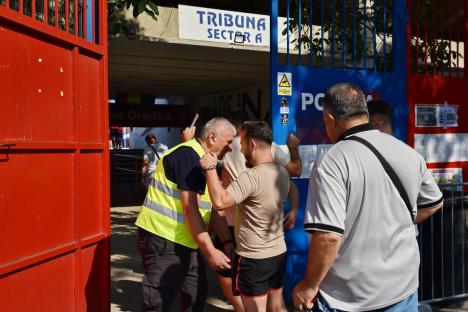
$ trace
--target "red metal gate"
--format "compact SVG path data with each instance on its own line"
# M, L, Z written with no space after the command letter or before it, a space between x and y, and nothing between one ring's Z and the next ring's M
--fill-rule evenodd
M106 1L94 0L0 0L0 230L0 311L105 311L109 309L109 173L107 91L107 54Z
M444 135L451 134L464 134L468 139L468 104L467 100L468 96L467 58L468 54L467 40L468 36L468 20L466 12L468 8L468 1L462 0L445 1L441 0L408 0L410 15L410 22L408 26L408 50L407 57L409 120L409 145L416 145L421 138L417 135L426 134L436 134L441 135L435 138L440 142L444 141ZM456 152L461 156L458 160L456 155L448 155L450 151L430 156L429 167L461 167L466 175L468 175L468 159L464 159L465 153L460 150ZM447 123L445 113L456 110L458 117L457 125ZM442 117L441 122L431 119L431 112L439 113L437 118ZM420 118L423 123L417 124L417 111ZM442 161L430 161L437 157Z
M428 302L455 298L468 295L468 229L467 225L468 209L466 205L466 186L461 185L463 181L468 181L468 83L467 58L468 20L467 16L468 0L407 0L410 16L407 35L408 46L407 63L409 118L408 140L425 158L444 192L445 205L442 211L420 225L419 239L421 254L420 283L420 300Z

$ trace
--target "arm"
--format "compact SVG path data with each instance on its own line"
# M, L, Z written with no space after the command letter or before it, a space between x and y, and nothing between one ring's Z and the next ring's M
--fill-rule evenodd
M205 170L206 174L206 180L212 204L214 210L222 210L226 209L235 205L236 203L233 196L223 188L221 182L220 182L215 169L217 161L217 159L215 155L211 153L206 153L200 160L200 166Z
M180 194L184 216L185 220L190 232L194 239L196 241L210 266L215 270L230 268L229 259L224 253L213 246L211 239L206 229L202 218L198 210L198 197L199 195L194 192L185 190L179 190Z
M417 213L416 218L414 223L417 224L421 223L422 222L433 215L434 214L440 209L443 207L443 201L441 202L435 206L427 208L422 208L417 210Z
M143 161L141 171L142 177L145 177L148 170L148 160L146 159L144 160Z
M439 187L436 183L432 175L431 171L427 169L427 165L421 155L417 154L420 158L420 168L422 180L417 200L417 206L416 217L414 223L418 224L430 217L435 213L441 208L443 207L443 195Z
M149 168L148 161L148 160L144 158L143 161L141 171L141 181L142 185L145 185L146 183L146 176Z
M295 286L292 297L295 307L302 311L304 309L312 307L318 292L319 286L325 277L332 265L336 257L341 241L341 236L335 233L324 232L320 231L314 231L309 246L308 261L304 279Z
M224 211L213 211L211 217L211 223L215 232L222 242L230 241L233 240L227 224L226 219L224 216Z
M299 192L297 188L297 187L293 181L290 181L290 187L288 195L290 206L290 211L289 213L285 215L284 222L284 228L288 230L293 228L294 227L297 215L298 206L299 200Z
M211 224L217 235L224 244L223 252L230 258L231 258L233 254L234 244L234 240L229 230L226 220L224 216L224 211L213 211L212 213Z
M301 175L302 171L302 163L299 154L298 150L299 146L299 139L293 134L291 134L287 137L286 144L288 147L290 155L290 159L286 166L285 167L291 176L296 177Z

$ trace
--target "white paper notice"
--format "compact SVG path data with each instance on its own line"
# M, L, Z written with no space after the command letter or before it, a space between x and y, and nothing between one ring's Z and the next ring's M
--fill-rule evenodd
M319 156L323 153L327 151L333 144L321 144L317 145L299 145L299 154L301 158L302 164L302 173L300 178L309 178L314 162L317 158ZM289 155L288 149L286 145L279 145L285 153Z
M459 133L455 134L414 134L414 148L425 158L426 162L432 163L435 162L445 162L468 161L468 133Z
M415 104L415 123L416 127L458 127L458 105L438 104Z

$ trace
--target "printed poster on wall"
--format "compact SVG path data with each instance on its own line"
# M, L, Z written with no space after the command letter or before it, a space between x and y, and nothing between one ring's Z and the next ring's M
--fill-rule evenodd
M458 105L438 104L415 104L415 123L416 127L458 127Z
M439 186L443 189L450 190L462 191L463 189L462 182L463 184L463 179L462 168L432 168L428 170L430 170L434 179Z

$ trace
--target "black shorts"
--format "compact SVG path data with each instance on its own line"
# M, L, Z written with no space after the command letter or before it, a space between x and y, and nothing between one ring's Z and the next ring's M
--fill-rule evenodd
M253 297L267 295L270 289L278 289L283 287L284 279L284 275L286 264L286 253L284 253L274 257L259 259L255 259L243 257L236 254L233 265L233 293Z
M213 243L214 247L224 252L224 245L220 238L216 235L213 241ZM216 271L217 274L223 277L231 277L232 275L232 268L231 269L220 270ZM233 242L235 241L234 238L234 227L232 226L228 226ZM234 246L235 248L235 244L234 242ZM231 268L232 266L232 264L231 263Z

